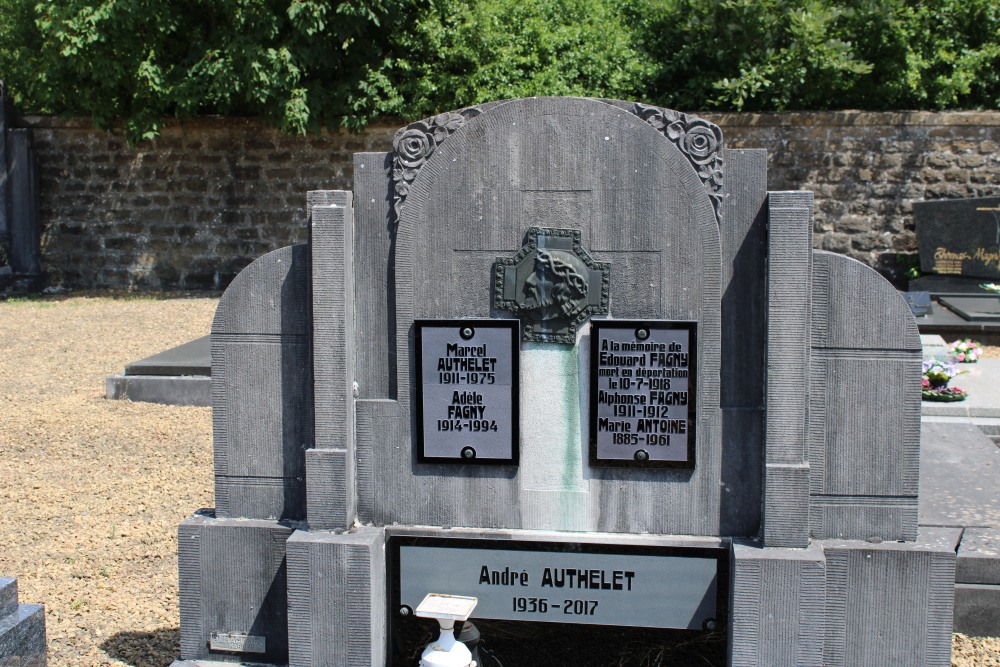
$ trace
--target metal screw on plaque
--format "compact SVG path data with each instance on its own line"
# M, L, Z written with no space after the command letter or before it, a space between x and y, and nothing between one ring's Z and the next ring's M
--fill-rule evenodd
M406 606L408 605L404 605L400 607L399 611L399 615L403 617L406 617L410 615L411 611L410 607Z
M461 450L461 455L463 459L471 460L476 458L476 450L472 447L466 447Z
M634 455L634 460L642 462L647 461L649 457L648 453L644 450L637 450Z
M460 335L462 339L467 340L471 339L475 334L475 329L472 327L463 327L460 331Z
M713 631L717 628L717 624L715 619L706 619L703 623L703 628L709 631Z
M643 327L636 329L635 333L636 337L640 340L646 340L649 336L649 329Z

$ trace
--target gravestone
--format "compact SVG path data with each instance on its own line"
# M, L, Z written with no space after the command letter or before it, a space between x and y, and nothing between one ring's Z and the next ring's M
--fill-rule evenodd
M44 667L47 663L45 621L44 606L33 604L19 604L17 579L0 576L0 664L21 667Z
M1000 226L1000 197L981 197L976 198L915 202L913 206L921 268L922 272L950 276L961 276L995 280L1000 278L1000 241L996 232Z
M922 311L915 311L921 331L939 333L946 336L979 338L1000 331L1000 297L986 290L983 285L996 281L1000 274L1000 197L984 197L964 199L917 202L913 204L921 269L926 274L909 282L911 294L928 294L935 302Z
M13 108L2 81L0 81L0 289L13 285L21 289L30 289L38 283L41 277L39 176L34 151L31 129L13 128L14 113Z
M723 642L730 665L950 664L956 544L953 532L917 529L921 342L904 299L873 270L849 258L812 250L812 194L766 191L766 152L724 149L720 128L696 117L641 104L581 98L530 98L445 113L399 130L392 153L357 153L354 190L308 193L309 243L270 252L245 269L222 296L212 331L216 509L199 511L179 528L182 665L211 660L298 665L402 664L401 639L426 626L413 612L426 592L479 597L473 619L489 642L491 623L546 629L552 638L622 626L670 641L693 635Z

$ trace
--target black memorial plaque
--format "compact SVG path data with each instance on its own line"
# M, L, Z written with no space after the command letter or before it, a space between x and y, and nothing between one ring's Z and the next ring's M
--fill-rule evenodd
M664 467L693 469L695 464L696 384L697 322L682 321L593 320L591 334L590 401L590 464L594 466L617 467Z
M479 598L473 618L530 622L711 631L726 623L729 583L728 550L724 545L680 547L463 538L393 535L388 539L387 564L390 622L396 623L414 618L413 611L426 594L438 592Z
M418 460L423 463L514 464L518 463L519 421L519 320L478 320L415 320L417 428Z

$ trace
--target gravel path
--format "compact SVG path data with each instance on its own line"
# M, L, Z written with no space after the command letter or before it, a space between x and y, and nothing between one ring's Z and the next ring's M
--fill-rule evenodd
M177 407L104 400L104 377L121 371L126 364L208 333L217 298L120 298L72 296L0 303L0 458L3 482L0 488L0 575L18 577L22 602L46 604L49 662L52 667L106 665L165 667L179 654L176 540L177 524L199 507L213 507L211 416L209 408ZM1000 667L1000 639L971 639L955 635L953 665Z
M210 329L216 298L156 299L74 298L0 303L0 459L4 468L0 503L0 574L18 577L21 602L45 603L50 666L103 665L166 666L179 654L176 537L177 524L198 508L213 506L211 409L104 400L104 377L122 371L127 363L205 334Z

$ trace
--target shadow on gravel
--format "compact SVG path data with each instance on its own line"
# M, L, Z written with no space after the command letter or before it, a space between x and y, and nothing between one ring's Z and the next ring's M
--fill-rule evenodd
M112 659L121 661L133 667L167 667L180 655L180 636L179 628L166 628L150 632L118 632L99 645Z

